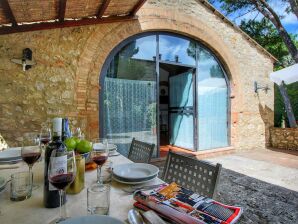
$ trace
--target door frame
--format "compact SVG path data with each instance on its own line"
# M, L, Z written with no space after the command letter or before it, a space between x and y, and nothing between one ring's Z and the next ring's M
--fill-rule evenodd
M125 39L121 42L109 53L104 62L102 68L99 73L99 84L101 88L98 94L99 103L99 107L104 109L104 93L104 80L106 76L108 68L114 56L124 47L129 43L134 40L140 38L152 35L156 35L156 60L155 58L156 66L156 82L159 81L160 76L159 67L159 63L177 64L178 65L188 67L192 67L196 69L195 82L197 86L199 71L198 62L198 58L199 46L207 50L214 56L214 58L218 63L221 68L225 78L228 90L227 104L227 114L228 118L227 125L228 134L227 132L228 141L228 145L231 145L231 89L231 85L229 77L224 68L224 62L218 58L217 54L213 52L212 48L206 46L197 39L191 38L177 33L166 31L146 31L148 32L139 33L131 36ZM177 37L183 39L196 41L196 55L195 66L187 65L168 61L164 61L159 59L159 35L167 35ZM157 128L156 126L157 134L157 157L161 156L160 155L160 126L159 117L160 111L159 106L157 106L156 114ZM105 136L103 123L104 121L104 111L99 109L99 136L101 137ZM160 87L159 89L159 83L157 82L156 93L156 101L157 105L160 103L159 96ZM196 115L195 120L196 133L194 137L198 138L198 127L199 122ZM194 109L197 114L197 110L198 98L194 105ZM198 144L198 140L199 139L195 139L196 147ZM195 151L200 151L197 147ZM197 88L194 88L195 93Z

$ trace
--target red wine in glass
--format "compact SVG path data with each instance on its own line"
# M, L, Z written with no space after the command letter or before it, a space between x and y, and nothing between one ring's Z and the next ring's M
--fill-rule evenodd
M91 159L99 166L102 166L106 161L108 158L108 156L106 155L98 155L100 156L95 156Z
M41 152L31 152L27 153L24 153L21 155L24 162L25 162L30 166L31 166L40 158L41 154Z
M50 138L41 138L41 140L40 140L43 145L47 145L50 141Z
M61 174L54 176L52 176L49 180L52 185L58 189L63 190L71 183L73 182L74 178L74 177L73 173L64 173L66 174Z

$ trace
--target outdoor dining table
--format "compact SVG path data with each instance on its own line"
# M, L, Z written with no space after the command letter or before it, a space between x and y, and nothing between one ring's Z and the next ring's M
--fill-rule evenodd
M38 162L33 166L34 180L34 184L39 185L37 189L33 190L31 198L23 201L15 202L10 200L10 188L9 184L0 194L0 224L16 224L20 223L25 224L29 224L48 223L59 215L59 208L45 208L43 204L44 162ZM127 219L128 211L133 208L133 204L134 202L132 194L128 194L122 190L129 185L122 184L112 180L110 195L110 206L109 215L123 221ZM96 170L86 171L85 176L85 188L80 193L72 195L68 194L66 206L67 210L67 216L72 217L83 216L87 215L87 187L96 182ZM0 175L6 178L9 178L11 174L21 171L27 171L28 167L23 161L19 168L15 169L10 169L0 170ZM121 155L117 156L111 157L108 159L113 162L113 166L126 163L131 163L133 162ZM145 184L147 185L163 183L161 179L155 178L155 179Z

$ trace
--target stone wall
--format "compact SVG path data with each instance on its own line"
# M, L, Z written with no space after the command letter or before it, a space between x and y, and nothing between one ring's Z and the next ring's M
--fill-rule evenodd
M273 62L271 58L249 41L240 32L229 25L198 1L194 0L148 0L138 13L138 20L128 22L59 29L4 35L0 36L0 110L0 132L10 145L16 144L16 139L24 133L32 131L38 131L42 122L49 120L55 116L69 116L73 125L82 127L86 134L90 138L98 135L99 119L98 95L101 88L99 84L99 78L104 62L114 48L125 39L133 35L148 31L167 31L181 34L195 39L201 42L211 49L221 60L230 78L231 92L231 144L238 149L249 149L262 148L269 143L269 128L273 123L273 86L268 77L273 68ZM23 73L21 66L15 64L10 61L11 58L20 58L22 50L27 47L31 48L37 64L27 71ZM261 90L258 95L254 93L253 86L254 80L263 85L268 85L270 89L267 94Z
M292 128L276 128L272 127L271 129L270 127L270 134L271 146L274 148L280 149L293 150L298 151L298 129Z

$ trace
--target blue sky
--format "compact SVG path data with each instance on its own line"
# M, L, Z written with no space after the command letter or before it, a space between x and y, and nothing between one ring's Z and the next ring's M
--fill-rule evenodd
M298 20L296 16L292 13L289 14L284 11L287 7L287 3L285 3L280 0L272 0L269 2L271 7L277 12L277 14L283 17L281 21L284 26L289 33L296 34L298 35ZM241 20L246 19L252 19L256 17L257 20L259 20L263 17L262 14L257 12L258 11L245 14L247 12L245 11L241 12L238 12L228 16L229 19L233 22L239 25ZM221 8L220 10L220 5L217 1L214 5L217 9L225 15ZM238 17L240 16L238 15L244 15L242 16Z

